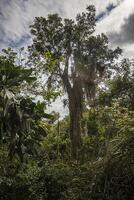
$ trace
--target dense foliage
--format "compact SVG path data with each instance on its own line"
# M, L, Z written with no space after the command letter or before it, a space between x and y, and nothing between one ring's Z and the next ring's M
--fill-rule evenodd
M56 83L54 90L50 90L50 86L42 89L42 85L40 85L39 75L37 65L32 67L24 65L18 58L16 53L10 49L4 50L0 58L0 200L95 200L133 200L134 180L134 96L133 92L134 86L134 78L133 61L126 59L116 64L112 63L103 82L96 89L93 103L83 108L83 117L80 121L81 140L81 144L78 150L78 155L75 159L72 155L72 146L70 136L70 115L61 120L58 113L53 112L50 114L46 114L46 106L61 92ZM44 54L47 60L44 67L48 66L49 72L57 65L57 60L51 60L52 56L47 50ZM36 95L40 93L43 98L42 102L36 100ZM82 16L77 17L79 22L79 28L81 28L80 19L86 20L83 13ZM38 27L38 20L44 20L40 17L36 22ZM67 24L73 21L66 21ZM53 20L51 18L49 15L49 20ZM37 59L37 55L33 58Z

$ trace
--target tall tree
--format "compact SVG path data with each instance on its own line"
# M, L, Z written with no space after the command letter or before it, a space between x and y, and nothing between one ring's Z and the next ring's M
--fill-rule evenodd
M36 17L34 21L33 25L30 26L33 37L33 44L29 48L30 54L34 61L39 63L39 58L41 61L40 66L42 66L48 76L48 84L49 88L59 86L59 83L64 88L67 93L68 97L70 120L70 136L72 144L72 154L75 159L77 157L77 153L81 143L81 130L80 123L82 115L83 107L85 101L84 99L90 100L94 98L96 92L95 91L96 87L107 68L109 66L113 63L115 58L117 58L119 53L121 52L119 48L113 50L109 49L108 45L108 41L107 37L103 34L95 36L93 33L95 32L95 24L96 20L95 15L95 10L94 6L88 6L86 12L77 15L75 20L69 19L63 19L56 14L50 15L46 18L42 17Z

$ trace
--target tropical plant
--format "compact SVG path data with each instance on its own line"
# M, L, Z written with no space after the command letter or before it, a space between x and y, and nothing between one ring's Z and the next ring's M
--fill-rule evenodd
M17 59L16 54L10 49L3 51L7 54L0 57L0 128L1 126L0 133L0 139L5 143L9 143L9 154L11 158L13 157L16 152L19 156L19 157L23 162L23 155L27 152L31 152L38 148L33 148L34 144L37 144L40 139L41 135L45 130L41 132L43 129L40 124L40 120L45 117L48 117L48 115L44 113L44 103L36 103L30 98L24 96L23 91L26 90L27 86L37 79L32 75L32 69L27 69L26 67L17 65Z

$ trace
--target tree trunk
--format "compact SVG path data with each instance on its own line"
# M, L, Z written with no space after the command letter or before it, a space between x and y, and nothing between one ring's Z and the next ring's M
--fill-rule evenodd
M72 157L75 159L79 158L78 157L78 151L80 147L81 143L81 130L80 123L81 119L82 105L83 96L81 84L79 77L77 77L74 75L73 79L73 83L72 87L71 84L69 80L68 71L68 63L67 61L66 67L62 76L62 80L66 89L68 95L69 105L70 123L70 136L72 148Z
M79 158L78 157L78 151L80 147L81 143L81 135L80 120L81 120L80 111L79 107L77 107L76 101L73 101L73 104L72 102L69 98L69 103L70 119L70 134L72 149L72 157L75 159Z

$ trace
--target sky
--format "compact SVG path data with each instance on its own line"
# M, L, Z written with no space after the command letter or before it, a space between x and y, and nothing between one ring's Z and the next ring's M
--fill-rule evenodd
M29 26L33 21L36 16L46 16L51 13L59 13L62 17L75 18L76 14L84 11L87 6L91 4L95 5L96 9L96 21L97 19L96 28L96 34L105 33L109 39L109 43L112 48L119 46L123 49L125 57L134 57L134 0L0 0L0 50L9 46L18 49L22 46L27 46L31 42L31 38L29 30Z
M133 57L134 37L133 33L134 29L134 0L0 0L0 49L10 46L14 48L18 48L21 46L26 46L31 41L29 29L29 26L33 21L36 16L46 16L50 13L59 13L63 17L75 18L76 14L85 10L86 6L90 4L94 4L96 8L96 17L97 21L96 28L96 34L105 33L109 37L110 45L114 47L115 46L120 46L124 51L124 55L128 57Z

